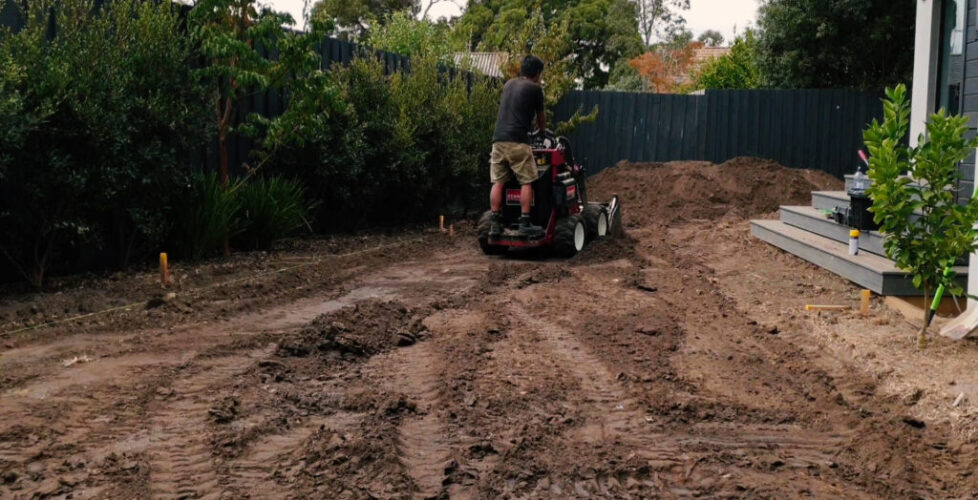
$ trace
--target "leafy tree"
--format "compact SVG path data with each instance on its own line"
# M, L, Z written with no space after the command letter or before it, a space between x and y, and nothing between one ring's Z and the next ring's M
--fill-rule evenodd
M855 88L872 89L910 81L913 63L913 51L916 2L881 0L770 0L761 6L759 13L759 68L769 86L785 88Z
M667 49L681 49L686 47L690 44L694 42L694 37L693 33L682 25L677 25L672 27L665 32L661 41L650 46L650 49L664 48ZM697 46L701 47L705 44L701 43Z
M343 39L356 41L363 40L368 34L370 26L376 23L380 23L394 13L407 10L413 15L417 13L419 5L418 0L319 0L311 9L310 16L313 21L322 24L328 24L334 28L331 34L336 35Z
M551 69L567 60L566 69L571 80L580 79L584 88L601 88L607 84L609 73L620 63L641 53L642 43L638 28L635 5L626 0L472 0L455 25L456 34L470 50L503 51L516 55L546 51L552 53L545 60L548 64L548 75L554 75Z
M700 70L697 79L696 87L707 89L751 89L761 87L762 77L757 65L757 40L753 30L748 30L745 34L737 38L734 42L729 53L706 62Z
M725 41L724 37L719 31L713 30L706 30L697 37L697 41L702 43L708 47L719 47L723 45Z
M664 44L629 61L628 64L634 68L643 81L643 90L649 90L659 93L680 93L689 83L688 78L697 49L702 47L702 42L693 42L682 46L676 47Z
M648 91L647 85L635 67L629 64L619 64L614 69L609 77L609 84L604 89L625 92L637 92Z
M873 201L872 211L885 236L884 245L887 256L894 260L897 266L911 274L914 286L924 291L925 298L940 285L955 295L964 292L954 281L954 273L944 273L957 259L978 249L974 227L978 220L978 199L972 198L964 206L958 203L956 190L961 174L958 166L978 145L978 139L966 140L968 118L963 116L948 116L943 109L931 116L918 147L906 147L904 141L909 129L910 106L906 98L906 86L902 85L886 90L887 98L884 102L884 118L882 122L875 120L864 133L865 142L871 155L869 173L873 183L868 192ZM918 347L926 346L927 313L925 309L923 326L917 336Z
M446 22L435 23L425 20L418 20L411 16L405 11L399 11L390 15L383 24L371 31L365 43L376 49L409 56L426 56L431 55L439 59L443 63L452 65L456 47L451 36L451 28Z
M3 180L6 165L11 162L14 149L22 144L24 135L29 128L30 121L24 112L25 98L21 90L27 77L25 67L16 60L15 55L3 50L0 54L0 181ZM9 32L0 32L0 41L10 38Z
M646 46L652 46L654 41L658 38L666 38L669 32L685 25L685 20L681 15L676 13L675 10L687 10L690 6L690 0L632 0L637 8L639 30Z
M248 93L267 88L273 80L273 76L281 73L282 67L263 55L259 49L271 49L286 36L282 24L294 24L290 16L266 10L259 11L256 0L200 0L191 12L189 20L193 35L207 64L197 71L198 77L212 88L220 157L219 172L222 183L227 186L229 175L227 141L232 129L237 102Z

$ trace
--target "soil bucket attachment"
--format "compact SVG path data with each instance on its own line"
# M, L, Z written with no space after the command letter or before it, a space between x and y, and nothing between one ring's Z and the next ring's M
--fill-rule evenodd
M609 227L607 231L609 235L617 237L623 235L620 200L618 196L614 195L609 203L599 203L607 213Z

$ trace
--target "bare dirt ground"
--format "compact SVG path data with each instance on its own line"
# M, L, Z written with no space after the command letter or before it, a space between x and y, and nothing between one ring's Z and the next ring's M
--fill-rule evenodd
M838 181L815 172L791 171L761 160L741 159L723 164L618 165L593 179L592 197L618 192L624 199L627 238L597 242L571 261L483 257L462 223L455 239L428 233L343 242L259 256L238 256L232 270L218 276L214 266L186 270L176 298L35 330L0 335L0 498L849 498L973 498L978 489L974 414L968 401L978 381L968 370L978 354L974 341L953 344L939 340L923 354L912 349L913 326L876 303L871 317L804 314L805 302L857 303L856 287L748 237L747 218L775 215L779 203L805 203L810 190L838 186ZM84 294L76 283L57 294L18 296L2 305L9 331L76 313ZM100 298L88 310L145 299L157 292L150 272L83 284ZM969 397L956 408L950 401L962 391Z

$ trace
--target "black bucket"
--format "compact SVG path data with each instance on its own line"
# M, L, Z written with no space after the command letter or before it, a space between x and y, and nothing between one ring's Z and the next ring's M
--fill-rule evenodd
M874 222L873 215L869 210L872 205L872 200L865 192L859 193L849 192L850 200L850 227L863 231L870 230L876 230L880 226Z

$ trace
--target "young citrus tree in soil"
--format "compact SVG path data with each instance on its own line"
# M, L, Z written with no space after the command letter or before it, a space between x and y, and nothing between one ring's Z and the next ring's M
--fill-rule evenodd
M868 192L873 202L871 210L885 237L884 246L887 255L901 269L911 274L914 286L923 291L926 305L929 295L940 285L953 294L958 295L964 292L956 283L954 273L944 273L960 258L976 250L974 225L978 220L978 201L969 195L968 204L959 204L957 189L961 175L958 165L978 146L978 140L965 139L967 117L949 116L943 109L931 116L916 148L903 144L909 128L910 107L903 84L885 91L887 98L883 101L884 115L882 122L875 120L864 133L864 139L871 156L868 175L874 181ZM924 323L917 337L918 347L925 348L928 312L925 307Z

